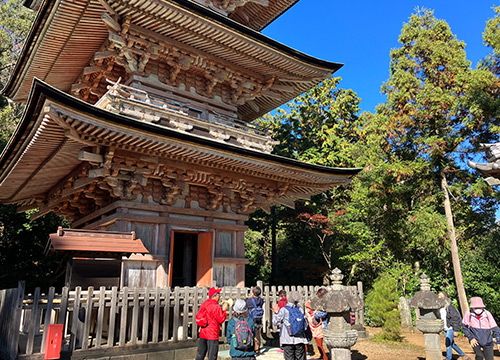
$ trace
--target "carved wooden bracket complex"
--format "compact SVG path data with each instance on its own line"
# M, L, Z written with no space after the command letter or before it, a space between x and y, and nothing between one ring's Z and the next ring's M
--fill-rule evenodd
M72 87L72 94L84 100L94 103L105 93L107 84L106 79L114 81L121 77L126 83L131 75L137 74L147 77L152 77L161 83L180 89L194 92L210 99L216 99L226 104L235 106L242 105L260 95L281 99L281 94L270 89L279 81L275 75L265 76L258 74L251 74L245 69L233 66L223 60L147 30L136 25L131 24L128 18L120 24L107 14L103 12L102 19L109 28L109 36L101 51L96 52L93 60L83 71L78 80Z
M290 185L279 182L266 182L255 180L222 176L204 169L195 169L191 170L162 163L156 158L156 162L142 161L123 151L110 150L104 155L83 151L79 152L79 159L87 162L65 179L64 185L57 186L51 190L46 200L39 200L40 213L51 210L66 216L69 220L75 220L117 200L138 201L144 203L164 205L181 205L187 208L198 208L215 211L222 207L224 212L247 214L268 203L286 192Z
M214 9L221 10L227 14L232 12L236 9L245 5L249 3L254 3L262 5L267 7L269 4L269 0L195 0L198 2L210 8Z

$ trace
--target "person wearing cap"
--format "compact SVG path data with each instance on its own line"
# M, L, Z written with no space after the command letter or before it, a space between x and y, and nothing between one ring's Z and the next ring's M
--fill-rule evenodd
M464 353L459 346L455 343L454 338L458 336L458 332L460 329L462 324L462 320L461 316L459 312L453 305L446 292L442 291L438 292L438 297L446 300L446 305L440 309L440 316L444 323L444 327L446 351L446 360L452 360L452 353L453 349L457 352L462 360L471 360L471 358Z
M301 312L304 313L303 309L298 305L301 300L301 294L297 291L292 291L288 296L288 302L286 306L280 309L277 304L274 304L273 309L274 312L272 321L275 326L281 326L280 334L280 345L283 347L285 360L306 360L306 345L308 341L305 334L298 336L292 336L289 332L288 326L282 326L290 324L289 319L289 313L288 308L298 307Z
M462 327L465 335L469 341L475 354L475 360L494 360L493 341L492 332L496 339L499 352L500 350L500 330L491 313L485 309L483 301L480 297L471 297L470 309L464 315Z
M207 319L207 325L200 330L196 360L203 360L208 351L208 360L216 360L218 355L219 335L222 323L226 320L227 316L226 312L229 306L229 303L224 303L222 307L219 304L221 288L211 287L208 293L209 299L205 300L200 307L198 313L203 312Z
M245 300L237 299L233 307L233 317L228 321L226 331L226 335L227 341L230 345L230 355L232 359L245 360L251 360L255 359L256 353L253 346L249 346L248 350L245 351L234 348L236 347L236 341L232 341L233 337L237 336L236 331L236 325L241 322L246 322L253 335L255 332L255 328L254 323L252 319L248 314L248 308Z

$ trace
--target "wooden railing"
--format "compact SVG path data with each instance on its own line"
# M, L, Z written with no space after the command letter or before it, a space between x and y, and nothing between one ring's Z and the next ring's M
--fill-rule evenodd
M24 284L20 283L17 289L0 290L0 358L15 359L17 355L44 354L47 330L50 324L64 324L62 352L70 353L96 349L125 347L132 345L146 346L150 345L193 341L198 338L198 327L193 319L201 304L208 296L208 287L146 288L125 288L118 290L115 286L111 289L90 287L85 290L79 287L71 291L67 287L63 288L61 294L56 294L54 287L50 288L48 294L41 294L38 287L33 294L24 295ZM319 286L264 286L262 295L264 302L263 333L268 335L277 330L272 325L272 304L278 301L278 291L284 288L287 292L296 290L302 293L304 302L315 295ZM246 298L246 288L234 287L224 287L221 293L221 300ZM357 287L349 287L350 291L357 292ZM221 335L225 334L225 323L222 328ZM228 319L233 315L230 307Z

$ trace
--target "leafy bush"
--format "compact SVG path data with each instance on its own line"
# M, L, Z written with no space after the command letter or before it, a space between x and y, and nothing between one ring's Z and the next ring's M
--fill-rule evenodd
M377 278L374 283L366 298L367 316L372 324L382 326L383 331L376 335L376 339L388 341L400 341L401 339L400 335L401 331L400 326L400 314L398 308L398 304L399 300L397 288L397 280L388 274L384 273Z

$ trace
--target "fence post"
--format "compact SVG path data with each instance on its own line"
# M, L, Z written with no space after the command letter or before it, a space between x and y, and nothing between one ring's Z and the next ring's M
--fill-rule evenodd
M34 292L33 299L31 318L30 319L28 336L26 346L26 355L32 355L34 346L35 336L38 332L40 327L40 313L39 306L40 292L40 288L36 288Z
M19 329L20 325L23 302L24 299L25 283L24 281L19 281L18 284L17 290L15 294L16 296L13 302L12 311L13 316L12 317L13 321L10 328L11 336L11 340L9 346L8 352L10 359L16 359L17 357L18 346L19 338Z
M94 286L89 286L87 292L85 312L84 323L82 339L82 349L86 351L89 347L89 342L90 330L92 318L93 301L94 293ZM90 340L90 346L92 343L92 337Z
M55 293L55 288L50 286L47 302L44 321L43 320L44 328L42 337L41 348L41 353L45 353L45 345L47 333L48 325L51 324L51 319L53 304Z
M260 287L262 291L263 289L263 281L259 280L258 279L257 284L256 286Z

